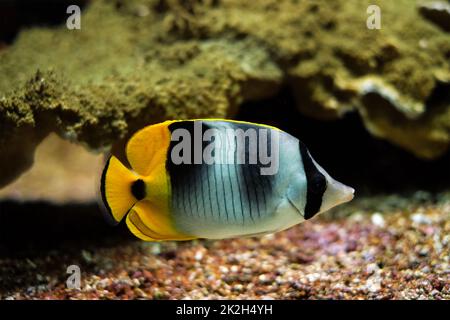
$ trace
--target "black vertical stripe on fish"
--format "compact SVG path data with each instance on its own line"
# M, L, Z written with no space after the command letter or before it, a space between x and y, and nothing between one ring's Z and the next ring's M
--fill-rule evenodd
M225 187L225 183L223 175L223 164L220 164L221 179L222 183L223 192L222 195L224 202L224 203L225 212L226 216L228 222L229 218L227 207L226 194Z
M273 185L277 176L276 174L272 175L261 175L261 169L265 167L257 156L257 163L253 164L249 164L250 158L250 142L248 137L244 142L243 150L246 164L242 165L242 175L244 179L244 184L246 185L247 197L252 217L257 213L260 218L262 213L264 214L267 209L267 200L274 190L273 189ZM249 129L256 130L256 138L259 143L260 137L260 129L271 131L269 130L273 130L263 126L245 123L233 123L233 127L236 129L241 129L245 132ZM267 138L267 155L271 154L275 151L272 148L272 135L268 131ZM262 187L260 188L253 187L262 180ZM265 208L264 212L261 212L261 208ZM264 187L265 184L267 188Z
M319 212L322 202L323 195L326 189L326 184L327 184L325 176L320 172L314 164L309 154L307 147L303 143L299 141L299 146L307 182L307 193L304 217L305 219L309 219Z
M180 187L178 185L176 189L177 197L177 206L180 211L185 211L184 204L183 200L184 202L182 191Z
M186 208L184 204L184 195L182 187L181 189L179 182L176 186L176 188L178 195L178 199L179 203L178 205L180 209L180 212L185 212L186 210ZM178 179L177 178L178 182L180 181L179 177Z
M252 212L256 215L252 215L255 219L257 215L259 218L259 212L257 212L256 203L256 199L255 190L253 182L253 178L251 172L251 166L246 166L246 168L244 170L245 175L247 176L247 180L249 191L249 201Z
M206 218L206 212L205 197L206 199L205 190L205 185L204 176L205 170L201 170L200 172L201 176L201 180L200 178L201 183L202 197L201 195L202 200L203 210L203 217Z
M194 210L194 206L196 206L197 212L199 210L198 197L199 190L195 189L196 193L192 194L192 187L197 188L200 186L196 183L194 185L191 181L197 178L197 175L201 173L202 165L194 165L195 143L190 143L190 158L188 163L174 164L172 157L172 150L180 141L172 141L171 139L167 152L166 169L170 178L171 185L175 189L179 188L183 193L183 199L185 208L184 212L188 213L189 210L191 215L195 214ZM178 121L167 125L171 135L175 130L180 129L187 130L191 138L195 136L194 131L195 121ZM200 121L202 134L208 127L203 121ZM203 145L207 142L202 141ZM195 200L191 199L195 196Z
M171 205L172 209L176 210L178 206L177 205L178 193L177 195L176 189L172 187L170 191L170 192L172 196L171 201Z
M191 180L191 176L190 173L187 177L186 190L187 188L187 195L189 206L189 210L191 215L193 216L194 214L192 199L192 192L191 188L192 188Z
M266 194L265 190L265 186L262 180L263 178L263 176L259 174L257 179L259 188L261 191L263 198L262 204L263 202L264 208L263 213L266 213L267 211Z
M236 156L236 151L237 147L236 142L236 138L234 135L233 138L228 140L230 140L230 144L232 148L230 151L232 161L231 168L229 165L230 186L231 184L233 203L233 212L235 219L235 223L238 223L240 216L238 213L239 209L238 204L238 199L237 199L240 192L238 178L236 172L237 161Z
M228 142L227 135L223 133L227 130L223 127L219 128L224 131L222 131L222 139L221 143L222 151L222 157L220 167L221 172L221 176L223 191L223 195L224 205L227 221L229 221L229 214L231 210L228 210L228 203L226 195L227 195L226 185L227 185L224 178L224 165L226 168L227 164Z
M186 212L188 211L187 204L186 193L184 181L184 176L183 179L179 179L179 182L178 187L180 191L181 194L182 192L183 204L183 211Z
M179 194L177 188L174 186L172 186L171 191L172 197L171 201L172 207L174 210L178 210L179 208Z
M239 198L241 210L242 221L244 224L244 210L243 208L242 197L241 182L239 177L238 168L241 168L236 164L235 164L234 167L236 179L237 181ZM234 155L235 163L236 163L237 157L236 156L237 150L237 146L234 151ZM235 140L236 142L236 137Z
M180 191L178 186L172 186L172 194L174 195L173 202L172 206L178 210L182 209L181 208L181 196Z
M188 182L189 188L189 192L188 192L190 204L192 206L191 208L191 212L193 216L195 216L197 211L195 208L196 201L195 196L195 191L196 187L194 181L194 176L190 170L188 177L189 177Z
M265 190L267 190L267 192L269 195L272 191L272 188L269 176L267 175L261 175L261 180Z
M209 167L207 164L206 169L206 176L208 183L208 197L211 211L210 212L211 215L213 215L213 209L211 193L210 180Z
M248 165L245 169L250 172L251 180L249 184L251 190L254 190L254 195L250 193L250 197L253 198L251 201L256 203L256 208L253 206L256 210L259 218L266 213L267 209L266 199L266 195L264 185L267 184L268 190L268 195L272 194L272 185L275 181L276 175L264 176L261 174L261 170L266 166L261 163L261 159L257 157L257 163ZM271 138L272 140L272 135L268 133L266 143L267 141L267 148L266 150L267 154L271 154L273 150L272 149ZM245 150L246 156L249 162L250 156L250 146L246 142L245 146ZM256 130L256 138L259 143L260 140L260 130ZM242 129L245 130L253 127L249 125L241 125ZM261 150L258 143L257 149L258 155ZM269 130L264 127L260 127L260 129ZM261 185L261 179L264 182ZM261 212L262 208L265 210ZM251 186L255 186L252 188Z
M183 182L184 181L183 177L177 179L177 184L173 184L176 186L177 193L179 194L179 204L180 212L187 212L188 208L187 207L187 201L185 193L185 188Z
M178 191L180 194L180 198L182 198L182 205L183 211L181 212L186 212L187 210L185 195L184 185L180 184L178 186Z
M256 166L251 166L250 168L251 180L256 199L256 204L258 216L258 218L261 218L260 205L258 194L258 189L256 186L256 180L258 175L257 171L255 174L255 168L258 169Z
M233 213L234 219L236 222L237 220L235 209L235 202L233 188L231 174L230 169L230 165L227 165L229 181L230 183L231 194L232 202Z
M185 194L185 188L183 183L183 179L178 179L179 182L178 187L180 194L180 195L182 198L183 212L187 212L188 208L187 207L187 200Z
M225 155L226 159L225 164L227 170L228 180L231 192L231 203L234 220L235 221L237 221L235 200L233 189L233 181L231 173L230 168L231 165L235 166L235 162L234 158L233 160L229 165L230 156L229 154L231 149L233 148L234 141L230 140L227 134L225 135L226 139L226 146ZM234 157L234 153L233 152L233 157Z
M216 200L218 211L218 217L220 221L221 215L221 208L219 200L218 191L218 186L217 182L216 169L217 165L215 165L213 166L213 170L214 176L213 174L214 179L214 183L215 189Z
M198 194L197 196L198 191L197 176L195 170L191 175L193 182L192 186L194 187L194 193L190 195L193 196L195 199L195 203L194 201L196 208L196 215L200 216L198 200ZM193 166L195 166L194 164Z
M254 205L252 197L251 176L249 178L249 170L251 166L251 165L247 163L250 162L250 155L249 151L250 145L249 146L250 140L248 144L247 143L247 139L244 139L244 143L242 152L244 152L244 164L240 165L242 169L241 172L244 178L244 184L245 182L247 200L250 216L250 217L253 223L255 220L254 213L255 213L253 209ZM239 124L235 126L244 130L246 130L251 127L243 123L243 127Z
M246 173L246 168L247 167L243 166L241 171L244 178L244 183L246 191L246 198L249 210L249 214L252 221L254 221L253 215L252 212L251 200L250 195L248 183Z

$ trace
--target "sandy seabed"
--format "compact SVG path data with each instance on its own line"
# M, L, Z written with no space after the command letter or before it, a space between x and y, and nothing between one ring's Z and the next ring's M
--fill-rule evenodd
M271 299L450 299L449 267L450 227L450 202L420 205L387 213L355 211L348 216L339 217L325 216L303 223L286 231L264 237L215 241L198 241L179 243L147 243L127 238L102 241L70 243L58 245L54 248L37 251L31 246L25 250L12 256L0 256L0 299L7 299ZM73 263L81 267L81 289L68 289L66 285L66 268Z

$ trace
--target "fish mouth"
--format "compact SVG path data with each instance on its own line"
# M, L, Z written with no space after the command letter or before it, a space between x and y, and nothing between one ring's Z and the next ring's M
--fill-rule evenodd
M327 189L324 194L323 198L326 204L322 204L321 208L321 212L328 210L341 204L351 201L354 197L355 189L346 185L335 180L331 180L328 185Z
M347 195L344 197L343 198L344 203L347 202L352 201L355 196L355 189L351 187L348 187L347 185L348 190L347 191Z
M330 180L327 188L322 198L322 203L319 210L318 214L325 212L333 208L350 201L354 198L355 189L351 187L345 185L335 180Z

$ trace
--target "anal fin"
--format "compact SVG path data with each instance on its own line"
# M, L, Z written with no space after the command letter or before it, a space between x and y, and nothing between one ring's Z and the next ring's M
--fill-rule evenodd
M132 233L139 238L146 241L187 240L195 239L198 237L183 234L179 232L173 227L172 222L169 216L155 207L147 201L139 201L131 210L127 216L126 221L127 225Z

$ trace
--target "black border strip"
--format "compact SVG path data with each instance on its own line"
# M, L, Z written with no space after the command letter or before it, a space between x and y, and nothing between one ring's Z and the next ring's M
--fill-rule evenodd
M115 224L118 224L117 220L114 217L111 209L107 201L106 196L105 184L106 182L106 173L107 173L112 156L110 156L106 162L105 166L102 173L101 179L101 183L100 188L102 200L106 209L107 212L112 220Z

